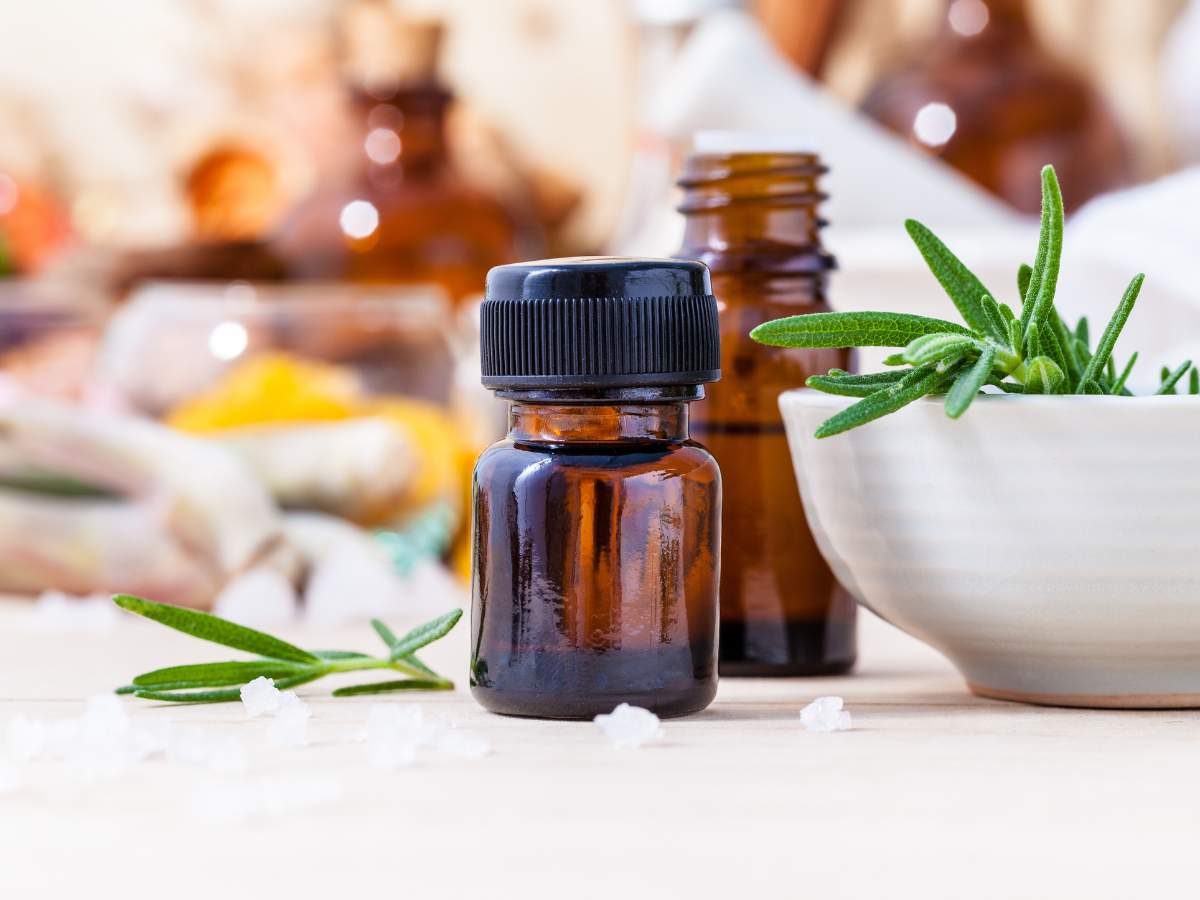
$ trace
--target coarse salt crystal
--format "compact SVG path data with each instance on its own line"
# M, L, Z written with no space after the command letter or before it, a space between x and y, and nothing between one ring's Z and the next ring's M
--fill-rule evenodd
M849 712L843 709L844 702L841 697L831 696L817 698L800 712L801 723L808 731L817 732L830 732L851 729L851 717Z
M660 720L656 715L648 710L625 703L621 703L609 714L599 714L593 720L609 740L614 747L625 749L636 748L661 737L662 731Z
M260 676L241 687L240 695L247 716L253 718L268 713L273 713L279 708L281 693L275 686L274 680L268 677Z

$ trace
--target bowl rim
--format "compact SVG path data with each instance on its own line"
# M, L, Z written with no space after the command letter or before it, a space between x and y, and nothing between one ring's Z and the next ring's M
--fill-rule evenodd
M1118 396L1108 395L1031 395L1000 393L985 393L975 398L971 407L1022 404L1036 404L1040 406L1064 406L1129 405L1132 400L1142 406L1148 402L1158 405L1200 405L1200 395L1183 394ZM833 394L805 387L788 389L779 395L780 403L822 407L837 407L849 405L860 398ZM944 395L922 397L911 405L944 405Z

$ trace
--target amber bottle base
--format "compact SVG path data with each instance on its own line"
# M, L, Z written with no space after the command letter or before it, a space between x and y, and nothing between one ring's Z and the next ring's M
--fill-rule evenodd
M563 719L590 719L601 713L609 713L622 702L648 709L661 717L675 717L697 712L708 706L715 696L717 685L710 644L695 657L689 649L680 648L653 652L637 651L596 652L578 651L541 651L523 655L520 661L486 667L478 657L474 665L470 689L474 698L489 711L512 716ZM697 669L696 658L709 661Z
M503 715L528 718L579 720L589 720L600 714L610 713L622 702L647 709L663 718L673 718L698 712L709 706L716 694L716 679L710 683L679 691L612 694L591 694L584 696L565 696L559 693L519 692L498 691L476 686L471 688L472 695L478 703L491 712Z
M856 630L854 622L836 623L791 620L783 624L784 633L777 651L768 654L748 644L748 630L743 622L721 622L719 670L721 677L805 677L841 675L849 672L857 661Z

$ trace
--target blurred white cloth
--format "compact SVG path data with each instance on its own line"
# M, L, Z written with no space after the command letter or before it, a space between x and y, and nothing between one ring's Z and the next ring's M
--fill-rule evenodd
M920 209L929 226L1002 226L1020 220L1010 208L943 163L927 156L830 95L778 53L755 19L746 12L729 8L710 14L699 24L659 86L647 113L647 126L676 147L688 147L694 135L703 131L744 132L771 137L785 136L819 155L831 169L821 185L830 197L821 212L839 228L883 226L900 228L905 217ZM683 222L674 209L674 193L662 198L660 215L643 226L633 243L622 246L620 251L663 256L678 248Z
M1172 112L1171 121L1180 143L1180 148L1187 159L1200 160L1200 0L1193 0L1173 25L1163 49L1163 86L1165 95Z
M1157 383L1157 371L1163 364L1172 368L1187 358L1200 363L1200 293L1195 286L1200 264L1200 230L1195 223L1200 204L1200 165L1169 175L1149 184L1097 198L1081 209L1067 224L1059 294L1064 312L1089 315L1095 325L1101 327L1115 307L1126 284L1136 273L1145 272L1146 280L1139 302L1118 344L1118 358L1125 359L1134 349L1142 354L1132 382L1136 390Z

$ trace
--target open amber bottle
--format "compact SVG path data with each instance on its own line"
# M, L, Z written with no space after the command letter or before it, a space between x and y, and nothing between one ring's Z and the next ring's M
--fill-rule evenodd
M471 690L482 706L499 713L554 718L589 718L627 702L669 717L704 709L715 695L721 480L714 457L689 437L688 404L703 395L701 384L720 376L716 308L703 266L669 260L552 260L498 268L490 274L482 319L483 383L511 401L509 434L479 457L473 479L474 530Z
M821 557L805 519L777 401L780 392L802 386L808 376L836 367L850 368L849 352L844 350L787 350L759 345L747 336L756 325L784 316L827 311L826 283L836 261L821 247L818 178L826 170L813 154L794 152L697 153L687 160L681 180L686 227L680 257L702 261L709 267L720 313L723 378L693 410L692 430L711 450L722 467L725 482L720 623L720 663L722 675L809 675L843 672L852 666L856 655L855 606Z

